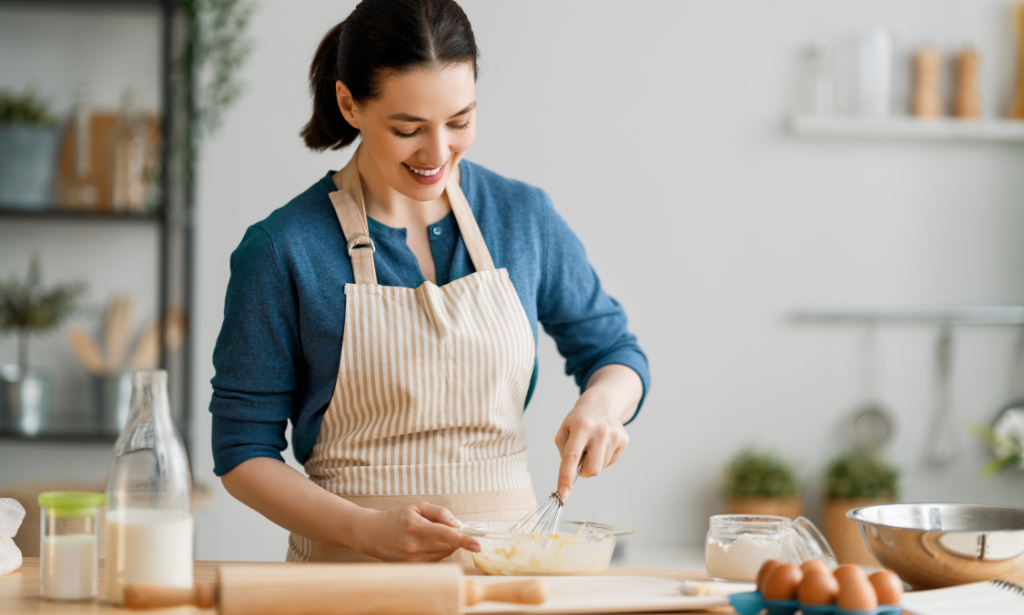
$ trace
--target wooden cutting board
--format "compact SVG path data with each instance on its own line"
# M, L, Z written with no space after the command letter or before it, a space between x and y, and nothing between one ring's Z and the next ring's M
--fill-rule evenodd
M517 581L526 578L541 578L549 585L548 599L544 604L535 606L484 602L465 609L467 615L499 614L506 615L516 614L549 615L604 613L644 613L690 611L702 610L728 605L728 599L722 596L685 596L680 593L680 580L648 576L596 576L592 577L514 577ZM473 576L473 580L482 583L505 583L513 577L485 577Z

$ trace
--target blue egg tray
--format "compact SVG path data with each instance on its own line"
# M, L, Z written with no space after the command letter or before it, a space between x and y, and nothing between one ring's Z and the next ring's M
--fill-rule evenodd
M805 615L899 615L903 608L899 605L884 605L874 610L860 611L841 609L833 605L821 606L810 606L802 605L794 600L781 601L775 600L765 600L759 591L730 594L729 599L732 606L740 615L756 615L766 608L770 615L794 615L798 610Z

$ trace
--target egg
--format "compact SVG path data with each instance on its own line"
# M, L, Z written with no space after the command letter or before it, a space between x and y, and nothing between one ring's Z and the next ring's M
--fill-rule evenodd
M845 579L850 575L856 575L862 578L866 581L867 579L865 574L859 566L847 564L839 567L834 571L834 575L841 585L843 584Z
M874 573L868 578L875 591L880 605L899 605L904 590L902 581L897 574L890 570L885 569Z
M811 571L806 574L798 586L796 598L801 604L817 606L830 605L836 601L840 587L838 582L826 566L824 571L813 566Z
M832 572L828 565L820 560L814 559L805 561L801 564L800 568L805 576L809 575L812 571L819 570L828 574L831 576Z
M763 592L764 590L764 583L769 573L783 563L778 560L774 559L769 559L761 566L756 579L757 590Z
M798 587L803 578L803 573L794 564L781 564L773 569L768 575L765 581L765 588L763 592L763 597L768 600L794 600Z
M840 584L836 602L839 609L854 611L871 611L878 608L878 599L874 589L862 571L860 574L849 574Z

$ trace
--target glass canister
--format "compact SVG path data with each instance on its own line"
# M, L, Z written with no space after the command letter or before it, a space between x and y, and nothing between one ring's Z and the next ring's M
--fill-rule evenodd
M191 508L191 472L184 445L171 420L166 370L141 370L132 373L132 392L128 419L114 446L107 477L107 507L105 539L107 598L112 604L122 604L125 586L142 583L187 589L193 586L193 518Z
M706 573L715 581L755 582L759 570L765 561L773 559L798 565L810 559L819 559L834 570L837 564L834 554L827 541L813 523L802 516L793 521L785 517L762 515L715 515L710 518L710 529L707 535L705 549Z
M40 507L40 568L41 594L44 599L58 601L87 601L97 598L99 574L99 539L104 495L100 493L80 492L46 492L37 496Z

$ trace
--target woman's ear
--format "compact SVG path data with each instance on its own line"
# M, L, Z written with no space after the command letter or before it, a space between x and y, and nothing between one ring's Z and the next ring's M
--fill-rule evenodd
M336 83L336 95L339 108L344 118L350 125L359 130L360 128L355 112L355 103L350 91L342 81L338 80Z

